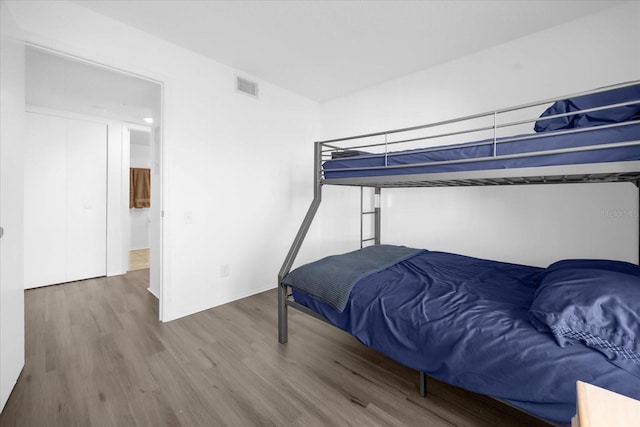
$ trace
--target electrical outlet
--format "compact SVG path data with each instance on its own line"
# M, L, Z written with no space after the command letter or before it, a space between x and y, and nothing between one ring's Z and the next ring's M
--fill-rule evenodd
M220 277L225 278L223 277L228 277L230 273L230 266L227 264L223 264L221 265L220 266Z
M193 222L193 216L192 212L189 211L184 213L184 223L187 224L192 224Z

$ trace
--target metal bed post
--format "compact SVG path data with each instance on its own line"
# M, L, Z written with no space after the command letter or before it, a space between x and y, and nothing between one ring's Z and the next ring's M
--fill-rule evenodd
M279 343L283 344L288 341L288 322L287 299L288 291L287 286L281 283L285 276L289 273L306 235L312 223L321 201L321 190L322 186L320 178L320 167L322 159L322 146L320 142L316 142L314 148L314 198L300 227L292 244L278 275L278 337Z

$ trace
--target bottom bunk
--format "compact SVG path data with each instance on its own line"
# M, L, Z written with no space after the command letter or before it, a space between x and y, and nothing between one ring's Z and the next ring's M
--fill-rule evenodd
M553 264L546 269L492 261L452 254L384 245L377 245L347 254L326 258L295 269L284 278L283 285L291 286L294 300L355 337L364 344L411 368L437 379L468 390L497 398L538 417L557 423L569 423L576 410L576 381L581 380L640 400L640 267L624 262L587 260L566 260Z

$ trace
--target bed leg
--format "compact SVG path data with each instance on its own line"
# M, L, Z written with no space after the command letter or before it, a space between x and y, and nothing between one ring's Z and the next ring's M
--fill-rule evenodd
M287 286L280 283L278 287L278 339L281 344L287 343L288 339L288 308L286 304L287 292Z
M420 394L422 397L426 397L427 393L427 379L426 375L422 372L420 372Z

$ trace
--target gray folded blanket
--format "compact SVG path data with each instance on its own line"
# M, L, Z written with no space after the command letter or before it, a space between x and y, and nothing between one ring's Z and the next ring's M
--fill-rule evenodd
M330 256L294 269L283 279L282 283L308 294L328 304L341 313L346 306L351 290L358 281L372 274L376 273L425 251L426 250L390 245L375 245L340 255Z

